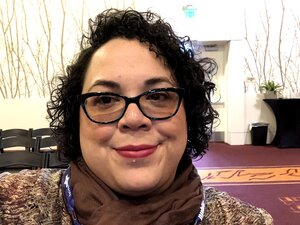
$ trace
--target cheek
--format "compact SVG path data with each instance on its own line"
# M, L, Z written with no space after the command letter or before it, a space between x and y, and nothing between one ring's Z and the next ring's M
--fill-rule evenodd
M187 141L187 127L185 110L184 109L182 105L179 110L175 116L171 118L171 121L166 121L166 123L162 123L158 128L159 132L165 136L169 137L172 142L175 146L173 147L179 151L183 151L185 149Z
M181 105L177 113L174 118L174 129L176 129L178 133L180 133L182 137L182 138L186 139L187 137L187 126L186 115L185 110L182 104Z
M175 127L176 131L175 131L178 136L178 141L185 151L185 149L187 141L187 126L185 114L184 112L183 115L181 115L179 120L174 124L178 124Z
M80 143L82 151L84 151L91 146L102 144L106 143L112 136L114 132L114 130L111 126L107 125L100 125L93 122L88 119L85 114L81 111L80 114Z

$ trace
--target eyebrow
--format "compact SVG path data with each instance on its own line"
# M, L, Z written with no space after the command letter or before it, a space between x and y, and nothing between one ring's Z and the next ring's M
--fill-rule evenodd
M155 85L155 84L164 83L168 83L172 85L175 85L173 81L172 83L172 80L167 78L168 77L155 77L153 78L152 78L148 80L145 81L145 86L149 87Z
M94 82L94 84L87 90L90 91L93 87L98 86L103 86L113 89L120 89L120 85L116 82L108 80L96 80L96 82Z
M96 80L93 84L88 90L89 92L93 87L98 86L102 86L117 90L121 89L121 88L120 84L114 81L110 80L106 80L100 79L102 80ZM149 79L144 82L145 86L150 88L152 86L161 83L167 83L172 85L176 85L174 81L173 83L172 80L167 78L168 77L155 77L150 79Z

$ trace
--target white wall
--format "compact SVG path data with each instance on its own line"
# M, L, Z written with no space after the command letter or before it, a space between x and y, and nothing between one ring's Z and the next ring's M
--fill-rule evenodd
M46 104L48 99L36 98L31 99L0 99L0 129L21 128L27 129L30 128L34 128L49 127L49 124L46 118L47 114L46 109Z
M242 20L240 19L243 14L242 1L238 0L196 0L183 0L179 1L169 0L151 0L153 1L136 0L135 6L139 10L145 10L149 8L163 16L173 27L178 34L183 36L188 35L193 39L204 41L217 41L241 38ZM191 4L197 8L196 13L194 18L186 18L182 9L183 6Z

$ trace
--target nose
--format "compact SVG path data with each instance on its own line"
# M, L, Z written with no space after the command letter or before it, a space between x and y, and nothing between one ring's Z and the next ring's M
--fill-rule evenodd
M123 116L118 122L119 129L124 130L137 130L141 129L146 130L150 129L150 128L152 124L151 120L148 118L142 113L137 105L132 103L130 104L129 104Z

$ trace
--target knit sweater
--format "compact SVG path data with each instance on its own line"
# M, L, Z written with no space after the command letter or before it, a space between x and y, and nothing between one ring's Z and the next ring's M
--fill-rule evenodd
M33 225L37 224L42 225L55 224L60 225L67 225L72 224L71 219L66 209L62 195L60 184L63 170L47 169L39 170L26 170L16 173L4 173L0 174L0 224L5 225L21 224L26 225ZM257 208L228 195L226 192L220 192L213 188L205 188L205 208L203 225L266 225L273 224L271 216L263 209Z

